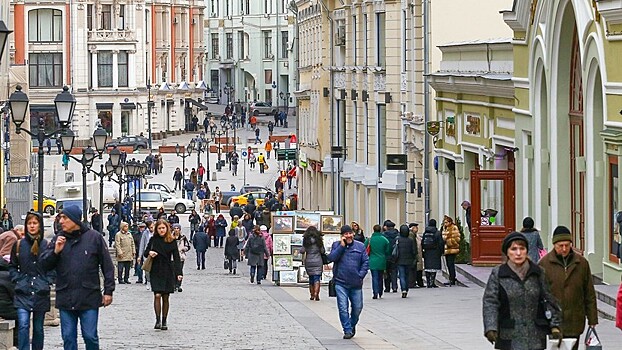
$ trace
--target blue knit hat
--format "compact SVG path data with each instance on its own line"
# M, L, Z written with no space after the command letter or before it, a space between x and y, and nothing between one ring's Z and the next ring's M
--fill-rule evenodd
M77 224L81 224L82 215L82 211L78 206L74 205L70 205L68 206L63 208L62 213L63 214L72 221Z

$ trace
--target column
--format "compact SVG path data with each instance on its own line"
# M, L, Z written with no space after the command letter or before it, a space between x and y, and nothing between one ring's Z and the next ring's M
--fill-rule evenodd
M91 62L92 67L91 71L92 77L92 88L97 90L98 86L98 64L97 60L98 58L97 51L95 48L91 48L90 52L92 55L92 64Z
M129 50L127 51L128 57L128 87L133 88L137 87L136 76L140 73L142 69L138 68L135 62L136 60L136 50Z
M112 66L113 64L112 71L113 76L112 83L113 89L117 89L118 87L118 58L119 50L114 50L112 51L113 55L113 59Z

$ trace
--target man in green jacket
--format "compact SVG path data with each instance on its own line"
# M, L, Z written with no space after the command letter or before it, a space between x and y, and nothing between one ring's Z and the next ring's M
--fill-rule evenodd
M563 311L562 331L564 338L580 338L584 330L586 317L589 327L595 327L598 321L595 289L593 285L592 276L588 261L580 255L574 253L572 247L572 236L569 229L563 226L558 226L554 231L552 241L555 248L541 259L539 264L545 271L546 277L551 287L551 292L559 302ZM572 349L578 349L579 340Z
M372 277L372 281L373 299L377 299L383 295L383 273L386 268L386 258L391 255L391 247L387 238L383 236L381 225L374 225L373 230L373 234L366 240L365 244L369 257L369 266Z

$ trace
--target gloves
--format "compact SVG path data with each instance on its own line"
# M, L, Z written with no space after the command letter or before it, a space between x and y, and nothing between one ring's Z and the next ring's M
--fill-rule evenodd
M494 331L492 330L485 333L485 336L490 343L493 344L496 342L497 338L497 331Z
M560 329L556 327L554 327L551 329L551 333L550 338L554 339L559 340L561 341L563 337Z

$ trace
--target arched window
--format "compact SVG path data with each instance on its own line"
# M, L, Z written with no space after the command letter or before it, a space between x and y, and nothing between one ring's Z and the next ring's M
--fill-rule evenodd
M38 9L29 11L28 15L29 27L28 37L30 42L40 42L44 43L49 42L62 42L63 38L63 32L62 13L60 10L52 9Z

